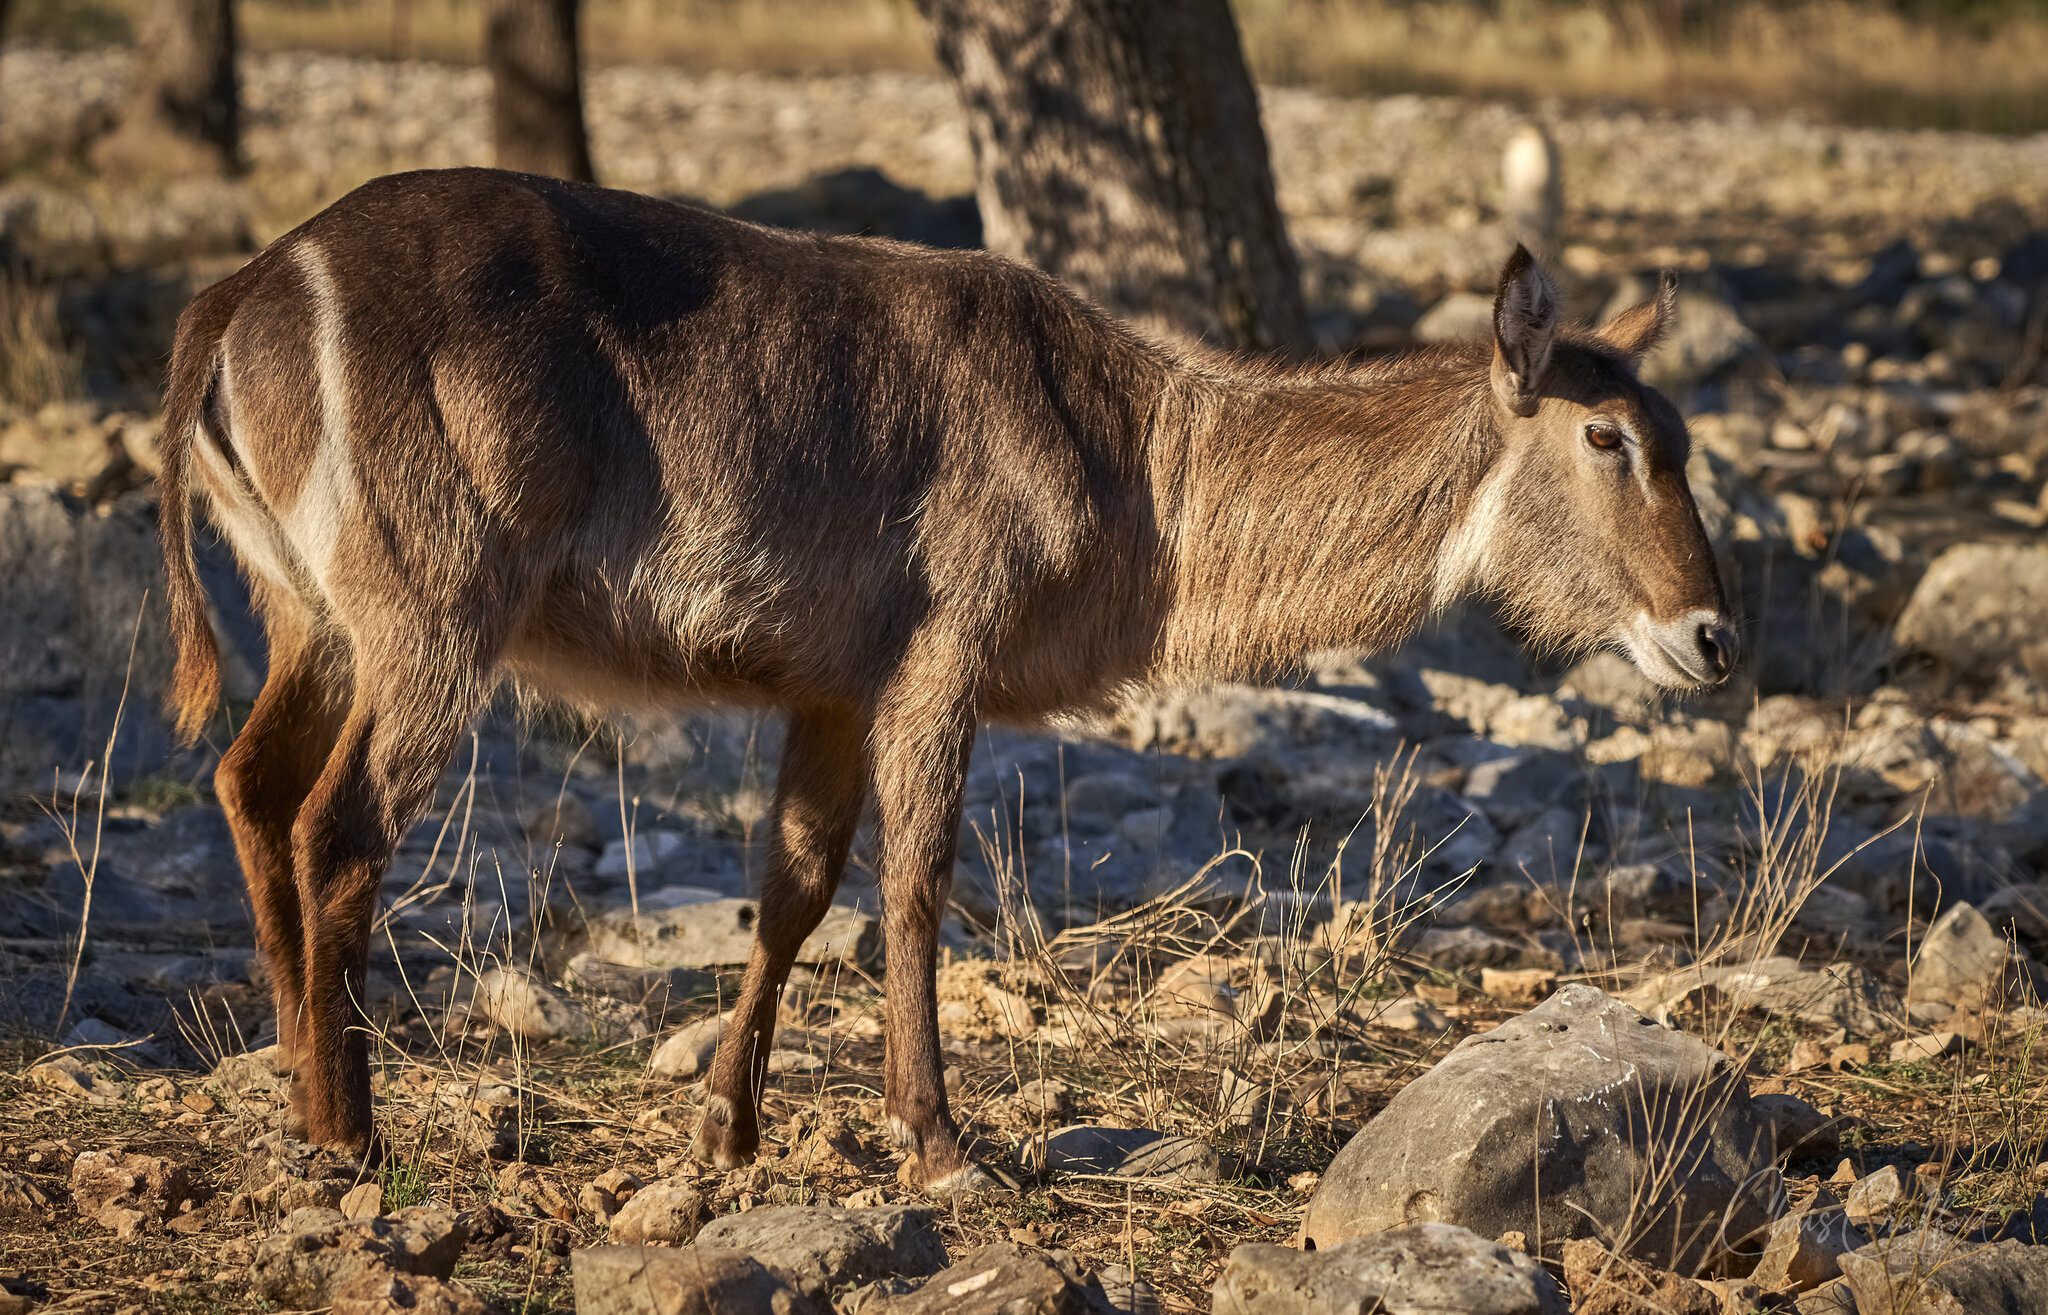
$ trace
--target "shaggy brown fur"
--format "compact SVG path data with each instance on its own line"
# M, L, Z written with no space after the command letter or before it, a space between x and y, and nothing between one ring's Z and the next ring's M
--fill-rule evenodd
M942 1087L932 972L968 752L980 719L1032 720L1107 703L1138 682L1262 674L1311 648L1397 644L1432 611L1475 592L1494 596L1546 643L1662 643L1645 668L1673 684L1719 679L1728 657L1718 579L1684 480L1684 426L1632 370L1668 314L1668 295L1594 336L1557 331L1554 295L1523 252L1504 271L1495 345L1438 349L1357 369L1301 369L1174 353L1141 340L1038 273L993 256L770 230L632 195L487 170L396 175L359 188L196 299L182 317L172 362L162 483L181 728L195 733L217 702L217 663L189 547L186 501L193 474L254 583L272 645L269 682L216 778L251 889L305 1135L357 1150L372 1136L367 1059L357 1010L374 898L392 850L426 804L456 740L502 678L604 709L706 698L780 707L789 713L755 953L711 1078L699 1153L725 1166L750 1157L777 996L800 942L823 916L866 799L877 811L888 984L886 1110L931 1183L969 1169Z

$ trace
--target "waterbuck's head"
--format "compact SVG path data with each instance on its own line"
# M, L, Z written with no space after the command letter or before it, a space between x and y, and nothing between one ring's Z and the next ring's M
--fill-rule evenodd
M1495 304L1490 400L1503 444L1499 461L1481 489L1470 532L1485 537L1480 585L1537 639L1571 650L1605 646L1621 649L1649 679L1666 688L1689 689L1722 683L1735 666L1736 636L1712 552L1687 481L1688 435L1680 414L1666 398L1637 379L1637 365L1665 333L1674 312L1675 282L1667 273L1654 297L1590 332L1561 327L1558 295L1528 252L1519 246L1502 271Z

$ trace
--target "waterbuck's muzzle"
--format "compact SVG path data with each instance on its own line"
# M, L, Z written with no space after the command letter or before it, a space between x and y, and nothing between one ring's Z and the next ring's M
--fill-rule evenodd
M1620 640L1635 664L1660 685L1681 688L1711 687L1723 684L1734 671L1739 655L1739 644L1734 627L1724 613L1702 607L1662 621L1641 612L1623 632Z

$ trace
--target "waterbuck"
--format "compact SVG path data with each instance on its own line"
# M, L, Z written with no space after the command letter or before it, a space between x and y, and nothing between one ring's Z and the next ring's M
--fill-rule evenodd
M215 777L248 884L292 1080L292 1130L319 1144L359 1154L372 1142L369 1067L359 1011L373 907L392 850L426 806L458 738L502 681L594 710L709 700L780 709L788 715L752 958L711 1073L696 1151L720 1167L749 1160L779 992L799 946L827 908L867 799L876 811L886 968L887 1122L935 1191L976 1179L942 1085L933 970L970 747L979 720L1026 722L1107 705L1140 683L1265 674L1311 649L1390 647L1455 600L1482 594L1551 647L1620 646L1658 684L1685 689L1725 679L1734 655L1722 587L1686 481L1687 434L1676 410L1635 376L1671 313L1671 287L1592 334L1560 326L1557 295L1524 250L1504 266L1490 343L1437 348L1358 367L1299 367L1173 349L1143 340L1039 273L995 256L774 230L635 195L491 170L393 175L356 190L194 299L179 321L166 403L161 515L177 661L171 700L188 740L218 705L218 658L190 548L188 497L194 475L247 574L269 638L268 680Z

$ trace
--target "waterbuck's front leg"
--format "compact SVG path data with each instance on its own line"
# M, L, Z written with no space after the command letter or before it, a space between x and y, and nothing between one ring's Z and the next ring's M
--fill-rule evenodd
M950 885L963 788L975 727L971 698L939 681L908 681L878 712L872 739L873 777L878 809L886 977L886 1046L885 1111L893 1138L917 1157L916 1173L925 1187L941 1194L974 1187L981 1174L965 1153L945 1093L938 1035L935 976L939 924Z
M758 1102L773 1037L779 996L800 946L820 922L838 885L866 792L865 720L844 711L803 710L791 713L777 781L769 859L762 878L755 941L731 1024L723 1033L707 1084L707 1102L694 1147L697 1157L724 1169L750 1161L758 1147Z

